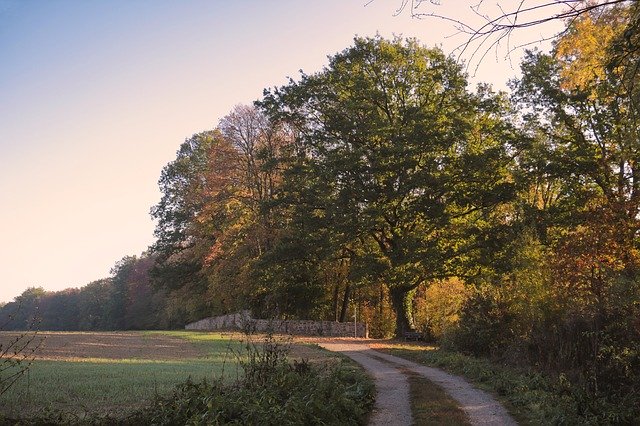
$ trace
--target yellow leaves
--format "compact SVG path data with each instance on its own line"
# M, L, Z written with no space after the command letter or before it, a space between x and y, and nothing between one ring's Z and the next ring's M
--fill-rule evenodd
M436 338L440 338L459 321L459 315L465 302L469 296L469 291L466 287L463 281L457 278L450 278L443 280L439 280L432 283L426 288L420 288L417 293L414 303L416 310L414 317L417 324L421 324L422 327L427 326Z
M580 16L570 23L567 33L559 39L556 45L555 55L562 67L560 73L562 89L571 91L575 90L586 91L593 89L595 84L604 80L606 76L606 65L608 58L608 50L615 37L619 35L624 28L624 24L629 10L621 8L613 8L603 11L598 17L588 14Z

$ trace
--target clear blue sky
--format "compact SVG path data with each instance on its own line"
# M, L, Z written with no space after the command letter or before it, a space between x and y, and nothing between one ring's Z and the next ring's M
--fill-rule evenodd
M152 243L154 224L147 212L160 198L156 183L163 165L172 160L180 143L194 133L215 127L219 119L238 103L248 103L261 96L263 88L283 84L287 76L296 77L300 68L310 73L321 68L329 55L350 46L354 35L415 36L428 46L441 45L449 52L462 41L443 37L455 32L451 25L439 20L418 21L405 14L393 16L401 0L377 0L366 6L367 0L279 1L46 0L0 0L0 301L9 301L30 286L41 286L49 290L77 287L108 275L113 264L125 255L140 254ZM490 82L500 88L517 72L506 62L492 58L483 64L476 79ZM448 1L441 6L444 13L462 13L454 8L465 2Z

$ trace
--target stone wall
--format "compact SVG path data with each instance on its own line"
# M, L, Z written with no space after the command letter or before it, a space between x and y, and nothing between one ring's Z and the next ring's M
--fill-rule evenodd
M201 330L205 331L224 330L246 331L263 333L264 332L270 332L278 334L284 334L312 336L355 337L363 337L368 338L368 330L366 324L362 323L355 324L352 322L342 323L330 321L290 320L275 320L253 319L248 311L243 311L238 313L203 319L186 325L184 329L191 330Z
M241 311L239 313L207 318L185 325L185 330L243 330L250 326L251 321L253 321L248 311Z

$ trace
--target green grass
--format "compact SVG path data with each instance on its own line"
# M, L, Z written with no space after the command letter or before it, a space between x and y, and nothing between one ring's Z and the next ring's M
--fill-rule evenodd
M218 382L206 383L184 383L167 397L158 399L150 406L125 419L127 425L152 424L172 425L191 424L205 425L214 424L263 425L267 426L321 424L334 425L365 425L374 401L375 388L371 379L358 367L346 360L331 365L313 364L303 361L291 363L287 347L269 339L265 344L249 349L243 368L245 374L231 384Z
M144 331L140 332L144 338L151 339L155 336L159 335L179 338L189 342L198 348L208 353L207 358L213 358L219 362L222 354L222 359L236 356L244 351L246 347L246 336L239 333L217 333L193 331L173 330L167 331Z
M183 381L190 376L196 380L217 377L221 374L221 366L210 362L193 360L184 362L125 360L100 360L91 362L47 361L36 361L32 366L27 377L18 382L12 389L0 398L0 409L10 416L37 411L46 408L55 408L77 412L109 412L116 408L126 410L137 406L143 401L151 400L156 393L163 394L171 391L174 385Z
M10 417L32 415L51 409L67 411L80 415L87 413L115 413L122 415L152 400L158 394L162 395L170 393L174 386L190 377L195 381L224 377L229 380L235 380L240 373L237 367L237 354L242 350L243 344L219 334L187 332L140 332L140 339L152 339L159 334L182 338L200 348L203 356L186 359L153 359L152 353L136 359L78 358L59 360L35 360L28 372L10 390L0 397L0 413Z
M505 407L516 419L520 424L536 424L534 419L544 419L544 414L536 412L543 401L548 402L551 395L547 394L549 383L539 375L529 376L523 371L518 371L507 367L496 365L487 360L463 355L458 353L445 351L432 346L394 345L391 347L379 350L426 365L440 368L451 373L465 377L477 387L494 394L502 402Z
M49 353L55 354L57 349L64 350L61 359L36 359L26 375L19 380L9 391L0 396L0 424L3 415L10 418L51 418L50 411L61 412L67 415L85 417L107 415L122 418L153 401L156 396L166 396L171 394L177 385L184 383L189 377L196 383L204 379L212 380L222 378L228 383L235 382L243 373L237 361L246 361L247 344L254 344L260 351L264 340L264 336L252 336L250 340L244 335L237 333L218 333L187 331L142 331L121 333L58 333L47 341ZM292 345L291 350L291 359L304 358L321 363L334 360L335 355L307 345ZM158 353L168 337L172 338L171 343L177 347L184 347L180 340L191 349L190 356L173 355L173 348L167 358L167 348L162 355ZM135 358L118 358L124 341L145 348L142 353L135 352ZM82 347L105 347L92 354L80 354ZM104 339L109 335L123 337L111 347ZM62 346L56 339L70 339ZM40 356L48 355L43 349ZM283 345L289 347L288 342L284 340Z

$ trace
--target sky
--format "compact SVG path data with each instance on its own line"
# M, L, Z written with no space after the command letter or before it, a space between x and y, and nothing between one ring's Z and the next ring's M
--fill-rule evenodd
M134 0L87 1L83 0L0 0L0 302L8 302L29 287L42 287L51 291L80 286L109 275L113 264L126 255L139 255L152 244L154 225L148 210L161 199L157 184L163 166L173 159L180 144L192 134L211 129L236 105L250 103L260 97L264 88L286 84L287 77L297 78L300 69L310 73L322 69L328 56L351 46L354 36L414 36L427 46L440 46L448 53L464 41L449 22L439 19L413 19L407 11L396 13L400 0L246 1L210 0L206 1ZM492 53L481 63L471 82L486 81L503 90L508 79L517 75L518 51L507 60ZM443 0L436 12L473 20L474 16L460 7L463 1Z

